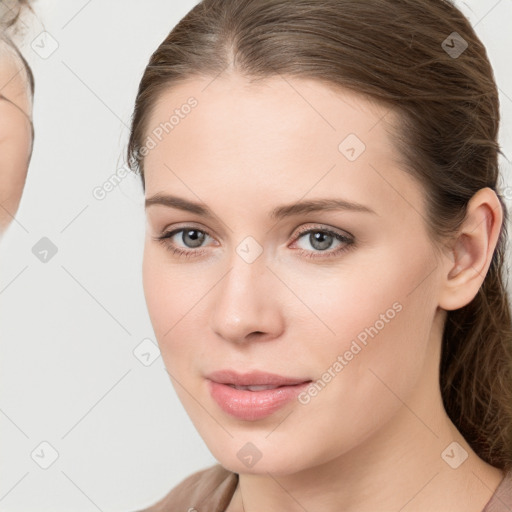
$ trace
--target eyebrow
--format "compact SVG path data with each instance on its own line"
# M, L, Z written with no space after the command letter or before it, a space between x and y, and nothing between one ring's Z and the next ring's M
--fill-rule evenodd
M279 206L273 209L269 216L271 220L277 220L296 215L321 211L346 210L350 211L377 214L374 210L364 205L336 198L324 198L320 199L304 201L286 205ZM190 201L176 196L160 194L157 194L145 200L145 208L155 205L161 205L182 210L212 219L215 217L209 208L202 204Z

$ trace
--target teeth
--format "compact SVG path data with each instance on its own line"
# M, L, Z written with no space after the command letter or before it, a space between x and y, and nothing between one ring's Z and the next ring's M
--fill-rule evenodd
M241 390L258 391L278 388L279 386L268 385L250 386L238 386L230 384L230 386L236 389Z

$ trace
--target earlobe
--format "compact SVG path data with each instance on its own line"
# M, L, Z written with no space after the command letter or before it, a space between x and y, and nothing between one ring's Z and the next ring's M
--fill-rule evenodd
M447 257L446 270L446 276L443 280L440 293L439 306L446 310L454 310L463 307L473 300L482 284L489 268L497 242L502 223L503 214L501 205L494 191L489 188L483 188L478 191L469 202L465 219L452 249L451 258Z

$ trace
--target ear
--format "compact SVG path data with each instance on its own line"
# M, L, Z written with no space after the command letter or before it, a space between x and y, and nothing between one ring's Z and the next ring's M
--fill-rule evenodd
M445 268L440 287L439 306L446 310L454 310L463 307L472 301L482 284L490 266L503 221L503 213L501 203L493 190L487 187L479 190L471 199L468 204L466 216L446 260Z

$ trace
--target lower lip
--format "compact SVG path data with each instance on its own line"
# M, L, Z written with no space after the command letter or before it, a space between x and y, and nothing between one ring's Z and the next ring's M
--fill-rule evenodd
M223 411L239 419L249 421L261 419L266 417L272 414L285 405L296 398L299 393L309 386L311 381L300 384L280 387L273 389L256 391L242 390L236 389L228 385L208 380L209 389L213 398Z

